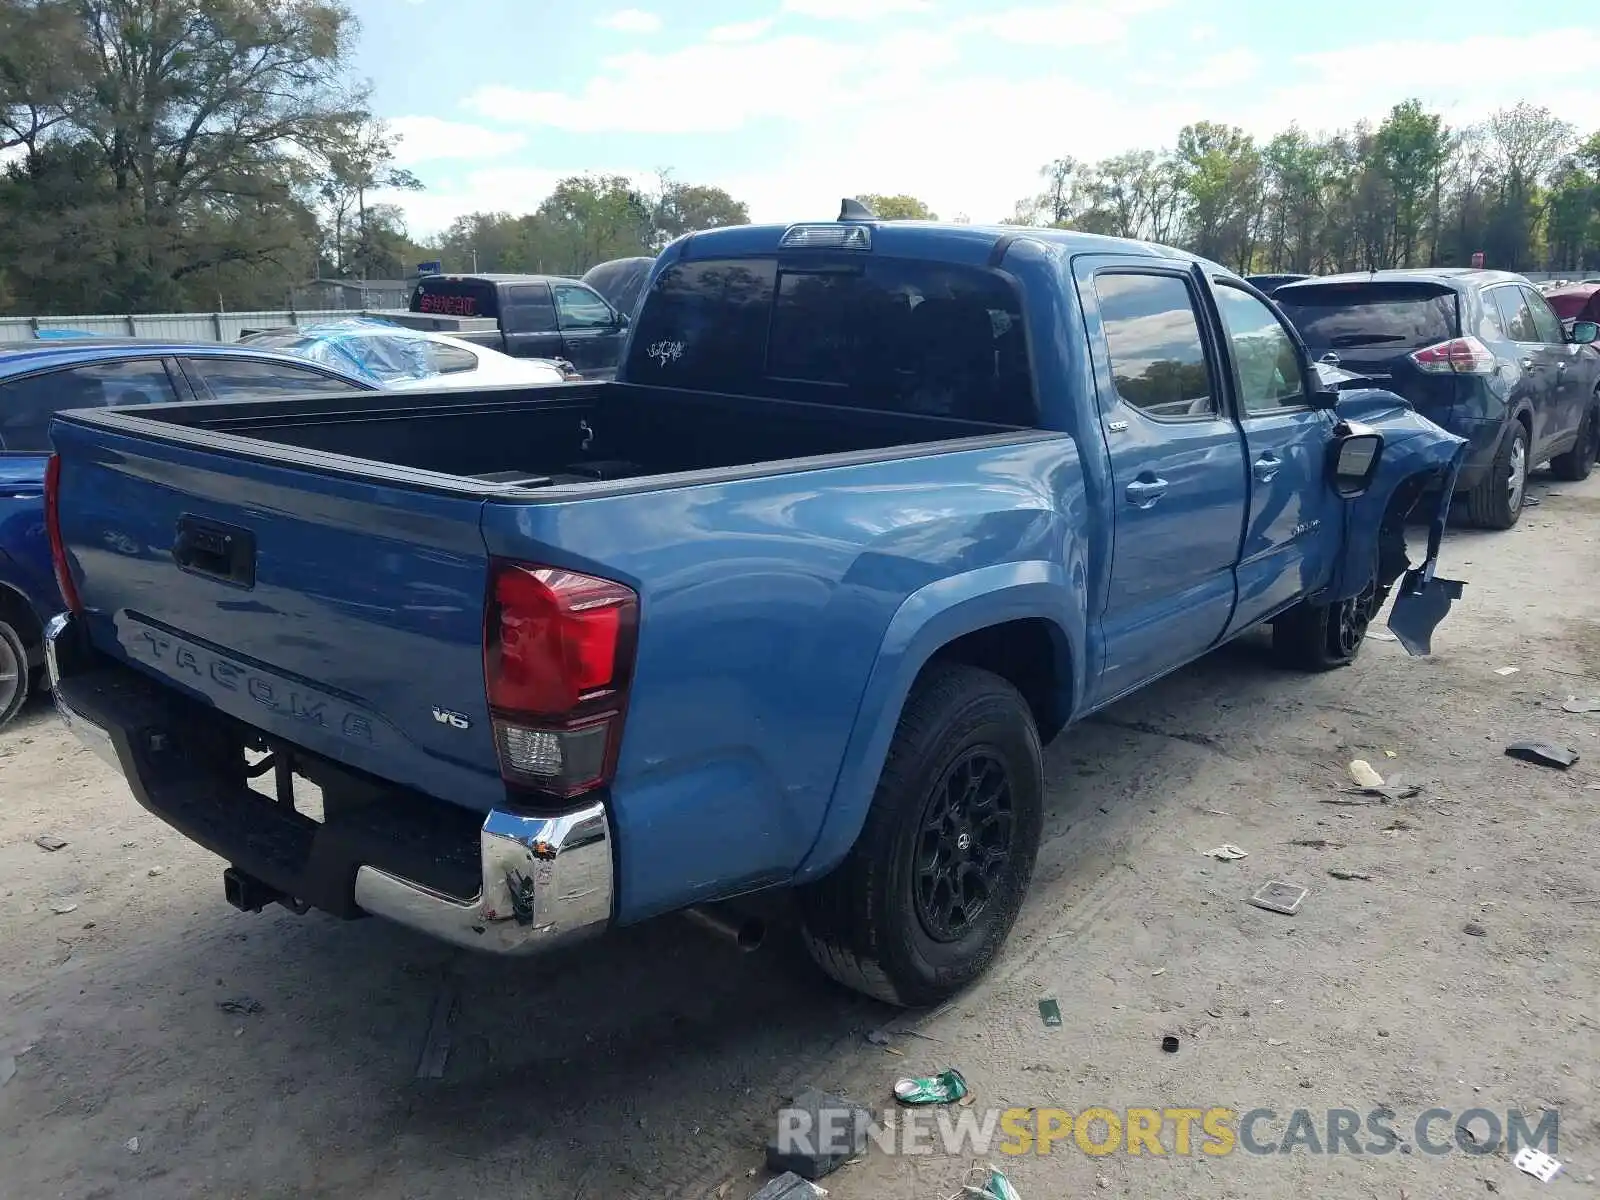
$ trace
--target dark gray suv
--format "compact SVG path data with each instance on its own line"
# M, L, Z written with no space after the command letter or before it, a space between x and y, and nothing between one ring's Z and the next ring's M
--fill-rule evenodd
M1283 285L1272 296L1308 344L1312 356L1371 379L1409 399L1422 414L1471 443L1458 485L1471 521L1486 528L1509 529L1521 514L1529 470L1547 461L1560 479L1585 479L1600 452L1600 354L1593 344L1600 332L1592 322L1579 322L1568 332L1541 294L1521 275L1487 270L1442 268L1425 270L1392 270L1324 277Z

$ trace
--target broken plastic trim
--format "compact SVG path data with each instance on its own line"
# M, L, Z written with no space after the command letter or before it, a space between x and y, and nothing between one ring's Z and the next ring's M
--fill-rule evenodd
M1419 656L1431 654L1431 636L1448 613L1454 601L1461 597L1466 583L1436 576L1437 561L1459 472L1465 456L1466 446L1464 441L1457 449L1436 498L1434 515L1430 524L1426 558L1420 567L1407 571L1402 578L1392 606L1387 624L1408 654Z

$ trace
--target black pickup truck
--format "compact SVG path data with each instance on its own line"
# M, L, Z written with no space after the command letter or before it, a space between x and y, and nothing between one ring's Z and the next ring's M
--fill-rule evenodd
M410 320L405 314L382 314L387 318L449 334L521 358L566 359L584 378L605 380L615 375L629 319L587 283L567 277L519 274L441 274L422 277L414 288L409 305Z

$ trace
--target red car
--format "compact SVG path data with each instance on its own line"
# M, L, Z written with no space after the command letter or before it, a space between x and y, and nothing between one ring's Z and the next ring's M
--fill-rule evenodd
M1564 328L1570 331L1575 321L1584 320L1600 322L1600 283L1588 282L1579 284L1572 284L1552 289L1545 293L1545 298L1560 319Z

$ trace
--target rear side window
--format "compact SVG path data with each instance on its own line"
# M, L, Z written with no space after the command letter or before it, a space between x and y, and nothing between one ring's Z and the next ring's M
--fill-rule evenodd
M1493 291L1481 292L1479 298L1483 309L1483 313L1478 323L1477 335L1482 339L1489 341L1503 341L1507 339L1507 330Z
M475 371L479 364L477 355L467 349L445 343L433 342L428 344L427 352L430 364L438 374L452 374Z
M809 260L792 265L767 259L681 263L664 270L644 299L630 349L627 378L635 382L791 398L859 408L920 413L1012 425L1030 425L1036 418L1020 301L1013 285L1000 274L976 268L890 258L864 260Z
M1310 350L1321 351L1363 347L1392 347L1398 351L1431 345L1457 336L1457 300L1454 292L1431 285L1383 281L1313 286L1291 285L1274 292L1274 300L1298 330Z
M432 277L420 281L413 293L410 306L411 311L446 316L492 318L499 316L495 285L486 280Z
M185 360L185 370L200 391L215 399L230 399L238 397L298 393L327 393L366 390L348 382L305 368L270 361L219 357L196 357Z
M1116 392L1125 403L1153 417L1164 419L1213 416L1219 409L1190 289L1182 278L1169 275L1114 273L1097 275L1094 284Z
M1512 285L1495 289L1491 294L1501 313L1508 337L1519 343L1535 343L1541 340L1532 313L1520 288Z
M555 332L557 328L556 314L549 287L546 283L510 285L505 289L501 317L502 330L509 333L534 333Z
M0 448L10 452L49 453L52 449L47 432L50 419L56 412L78 408L130 406L177 401L178 396L161 359L147 359L95 364L31 376L0 385Z

